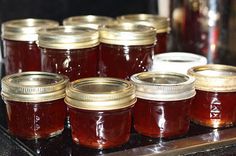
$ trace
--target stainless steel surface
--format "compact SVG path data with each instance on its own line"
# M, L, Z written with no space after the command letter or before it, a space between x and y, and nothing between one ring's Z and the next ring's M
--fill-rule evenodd
M228 128L230 129L221 130L215 129L213 132L186 138L182 139L179 139L167 142L160 142L156 144L152 145L135 148L119 152L115 152L110 154L104 154L107 156L129 156L146 155L151 156L155 155L160 156L165 155L172 156L187 154L206 150L220 148L218 147L223 147L229 145L235 144L236 142L236 128Z

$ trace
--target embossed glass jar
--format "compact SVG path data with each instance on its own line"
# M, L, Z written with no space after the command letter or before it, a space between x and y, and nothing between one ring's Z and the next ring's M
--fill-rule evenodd
M167 52L168 37L169 29L169 20L168 18L152 14L127 14L129 15L125 15L117 17L117 20L122 23L132 23L137 24L154 27L156 30L156 41L154 49L155 54L164 53L162 52Z
M105 149L119 146L125 143L129 140L130 135L131 123L131 109L136 101L134 86L133 84L127 81L119 79L111 78L86 78L74 81L69 84L66 90L66 96L65 101L69 108L70 121L71 123L72 138L74 142L83 146L99 149Z
M168 138L181 136L187 133L190 123L189 113L192 97L196 94L195 90L193 86L194 78L188 76L183 74L177 73L166 72L161 73L155 72L144 72L133 75L131 78L136 87L136 95L138 99L133 109L134 123L134 127L137 132L146 136L157 138L160 137Z
M209 65L193 67L188 72L188 74L196 78L195 86L197 94L193 100L191 107L191 111L190 115L192 121L198 124L210 127L216 128L233 126L236 122L236 103L235 99L236 95L236 67L232 66L213 64L209 64Z
M98 75L98 55L99 51L98 47L99 43L99 36L97 30L85 27L75 26L61 26L53 28L39 30L39 46L41 51L42 65L42 71L51 72L56 73L63 74L69 77L70 81L72 81L81 78L89 77L93 77Z
M64 127L64 123L66 118L66 105L64 101L65 94L65 90L68 79L66 76L51 73L41 72L24 72L5 76L2 80L2 97L6 105L8 126L9 132L13 135L25 139L29 139L46 138L54 136L59 134L63 131Z
M57 22L52 20L42 19L20 19L16 20L13 20L5 22L2 25L2 30L3 48L3 52L5 56L5 62L6 74L10 74L27 71L39 71L41 70L41 66L40 51L36 43L38 39L38 30L42 28L46 28L58 26L60 24Z
M100 76L114 77L119 78L125 79L129 79L131 75L138 72L147 71L151 68L153 60L154 51L155 33L154 28L149 27L140 25L130 24L126 24L112 23L114 24L105 25L99 28L100 40L100 49L99 68Z

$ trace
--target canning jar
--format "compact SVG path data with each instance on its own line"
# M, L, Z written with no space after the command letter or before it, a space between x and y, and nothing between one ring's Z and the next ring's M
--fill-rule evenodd
M64 127L64 123L66 118L66 105L64 101L65 93L65 88L68 81L68 77L56 74L44 72L23 72L5 76L2 80L2 97L6 105L8 126L9 132L13 135L25 139L29 139L46 138L54 136L59 134L63 131Z
M154 28L149 27L140 25L129 24L125 24L113 23L114 24L105 25L99 28L100 40L100 49L99 68L100 76L114 77L124 79L129 79L131 75L138 72L147 71L151 68L153 60L154 50L155 36L155 32Z
M233 126L236 122L236 100L235 102L236 94L236 67L232 66L223 65L215 64L209 64L209 65L193 67L188 72L188 74L196 78L195 88L197 93L192 103L191 108L191 120L196 123L201 125L216 128Z
M5 56L5 62L6 74L11 74L26 71L40 71L41 69L40 51L36 43L38 39L38 31L39 29L47 27L47 28L52 27L59 25L59 23L55 21L43 19L20 19L16 20L13 20L5 22L2 25L2 30L3 48L3 52Z
M94 29L84 27L74 26L60 26L52 28L44 29L39 30L39 41L38 45L39 45L41 51L42 65L42 71L51 72L56 73L63 74L69 77L70 81L72 81L80 78L91 77L97 76L98 68L98 50L99 38L98 31Z
M167 138L178 137L184 135L188 131L190 123L189 113L192 97L196 94L193 83L194 83L194 78L188 76L183 74L178 73L164 72L144 72L135 74L131 77L131 81L135 84L136 88L136 95L138 99L133 109L134 123L134 127L137 132L143 135L156 138L160 137Z
M136 101L133 84L127 81L119 79L111 78L100 78L90 78L80 79L72 82L67 86L65 102L66 102L69 108L70 121L71 123L72 138L74 142L83 146L99 149L105 149L119 146L125 143L129 140L130 135L131 123L131 109Z
M127 14L129 15L125 15L117 17L117 20L122 23L132 23L149 26L154 27L156 31L156 41L154 49L154 54L158 54L160 53L167 52L168 39L169 29L170 31L169 24L169 19L166 17L159 16L154 14Z
M82 26L88 27L96 29L98 29L99 26L106 24L113 21L114 19L110 17L105 16L89 15L82 15L80 16L75 16L69 17L63 20L63 25L67 25Z
M161 71L176 72L180 73L187 74L188 69L189 69L192 67L200 65L205 65L207 64L207 60L206 57L199 55L191 53L183 52L170 52L166 53L158 54L154 56L153 65L151 71Z

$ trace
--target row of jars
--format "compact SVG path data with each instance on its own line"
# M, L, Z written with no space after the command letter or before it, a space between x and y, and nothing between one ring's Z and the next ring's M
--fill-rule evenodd
M149 70L152 65L154 53L166 52L166 44L168 28L168 19L157 15L137 14L137 15L120 16L116 22L112 18L97 16L86 16L72 17L64 20L64 26L59 26L59 22L43 19L24 19L8 21L2 24L3 51L5 55L5 60L6 74L11 74L26 71L39 71L54 72L67 75L72 80L92 76L105 76L116 77L128 80L130 76L135 73ZM110 24L102 25L110 22ZM131 22L132 20L137 22ZM99 24L100 26L98 31Z
M233 126L236 122L236 103L235 99L236 93L236 67L224 65L215 65L194 66L188 70L188 75L179 73L169 72L143 72L132 75L130 81L115 78L101 77L86 78L80 79L70 82L67 76L45 72L24 72L5 76L2 80L2 96L7 108L7 115L9 132L13 135L25 139L46 138L54 136L59 134L63 131L66 118L68 115L71 127L72 138L74 142L87 147L103 149L120 146L128 141L130 136L131 122L131 117L133 114L134 125L134 129L139 133L146 136L157 138L162 137L167 138L178 137L187 133L189 129L190 120L201 125L216 128Z

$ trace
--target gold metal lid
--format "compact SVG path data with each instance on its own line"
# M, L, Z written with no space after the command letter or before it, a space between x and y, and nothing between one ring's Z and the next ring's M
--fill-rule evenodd
M81 109L92 110L112 110L124 108L131 106L136 102L135 92L135 88L133 84L128 81L123 80L114 78L103 78L96 77L92 78L86 78L77 80L72 82L67 86L66 90L66 94L65 101L69 106Z
M75 16L69 17L63 20L63 25L70 25L79 26L83 26L91 28L98 29L99 26L106 24L113 21L114 19L110 17L104 16L89 15L85 15L83 16Z
M27 19L21 19L8 21L3 23L2 26L2 38L11 40L22 41L37 41L38 37L38 30L42 28L49 28L54 27L59 25L59 23L55 21L51 20L43 19L34 19L31 18Z
M39 32L39 36L38 43L40 47L56 49L78 49L89 48L97 46L99 43L99 35L97 30L85 27L75 26L60 26L58 27L45 29L41 29Z
M25 102L42 102L55 100L60 99L65 97L65 89L66 85L69 80L68 77L61 75L52 73L42 72L21 72L23 73L19 73L10 75L4 77L1 82L2 84L2 90L1 92L3 99L14 101Z
M150 100L163 101L176 101L181 100L188 99L192 97L196 94L194 87L194 78L188 76L183 74L170 72L141 72L143 73L138 73L131 76L131 81L133 81L136 87L136 95L138 98Z
M110 24L104 25L99 28L100 37L100 41L104 43L110 44L121 45L147 45L154 44L156 37L155 29L151 27L141 25L131 24L132 23L127 24L114 23Z
M236 67L227 65L212 64L208 64L208 65L201 66L197 66L192 68L188 70L188 74L191 76L195 77L196 81L195 82L195 88L199 90L215 92L235 92L236 90Z
M117 21L123 23L132 23L142 25L150 26L155 28L157 33L169 32L170 29L169 24L169 19L166 17L161 16L153 14L127 14L129 15L125 15L117 17Z

